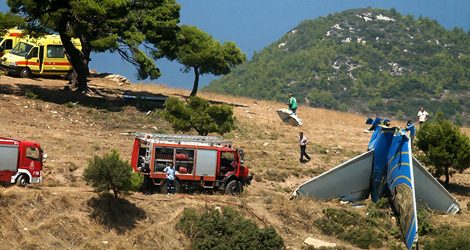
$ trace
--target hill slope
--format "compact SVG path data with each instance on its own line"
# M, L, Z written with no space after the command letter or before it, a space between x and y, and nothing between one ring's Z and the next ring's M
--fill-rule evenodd
M348 249L358 249L351 244L323 234L312 223L323 215L321 210L332 207L365 214L368 210L355 208L336 202L316 202L309 200L288 201L292 191L301 183L365 151L370 134L363 133L365 117L333 111L300 106L298 112L305 126L293 127L283 124L276 114L275 109L286 107L282 103L204 93L200 96L215 101L236 104L234 111L238 121L238 129L225 136L232 140L234 147L245 150L246 163L255 179L242 197L229 197L218 194L198 193L168 198L159 194L144 196L138 193L127 198L129 202L121 204L117 209L118 217L112 214L82 179L82 174L90 159L95 155L101 156L114 148L119 149L122 159L130 161L133 138L119 134L127 131L173 133L168 124L159 118L158 112L146 113L154 108L151 103L123 100L120 94L141 95L174 95L187 98L189 92L151 85L119 85L101 78L91 78L89 84L93 91L87 98L63 88L67 81L52 79L24 79L0 76L0 136L19 138L39 142L49 157L43 172L44 180L41 184L31 185L24 189L15 187L3 188L0 194L0 249L131 249L184 249L191 241L174 228L185 207L203 210L217 206L232 206L261 226L272 225L284 239L288 249L300 249L305 238L311 237L337 243ZM450 216L435 215L432 222L452 225L470 225L466 204L470 196L470 171L452 177L450 191L457 197L464 213ZM307 151L313 160L305 164L298 163L297 135L302 130L310 142ZM385 242L381 249L387 249Z
M438 110L442 110L446 119L453 119L459 126L468 123L470 69L470 36L461 29L446 30L435 20L424 17L415 18L410 15L404 16L394 10L373 9L369 7L350 10L302 22L277 41L255 54L251 60L239 66L230 74L213 81L200 91L211 92L269 100L285 101L289 92L293 92L298 101L316 107L356 112L369 116L384 116L393 117L401 120L414 119L419 108L423 106L434 115Z

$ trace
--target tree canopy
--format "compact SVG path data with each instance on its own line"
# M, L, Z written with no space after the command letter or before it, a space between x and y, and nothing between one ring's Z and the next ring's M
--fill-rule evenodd
M212 36L199 29L195 26L182 25L178 40L179 47L176 61L184 65L183 72L187 73L193 68L195 75L194 85L190 96L195 96L198 88L199 76L204 74L223 75L230 73L231 69L246 60L246 54L241 52L240 48L237 47L234 42L226 41L223 45L218 41L214 41Z
M0 27L2 27L2 30L0 30L0 34L4 33L4 29L7 29L19 26L25 26L26 22L25 21L21 16L13 14L9 12L8 13L4 13L0 12Z
M148 77L155 79L162 75L153 60L166 56L170 59L176 58L176 36L178 29L180 5L173 0L121 0L115 1L99 0L82 1L78 0L43 1L35 0L6 0L12 12L25 16L30 28L38 27L59 33L67 55L76 73L76 81L79 92L87 89L86 77L89 73L88 68L91 52L102 52L106 51L117 52L126 60L134 65L137 69L139 79L144 79ZM75 48L70 40L75 37L79 38L82 46L82 51ZM147 53L141 50L142 46L146 49Z
M233 111L231 107L225 104L217 105L211 105L208 100L195 96L191 96L187 104L183 101L179 100L175 97L171 97L166 100L164 105L165 109L163 113L163 118L172 124L172 128L177 132L188 132L192 129L196 130L198 134L206 136L210 133L217 133L222 135L231 131L236 128L235 123L235 119Z
M442 113L438 112L435 118L435 122L427 121L422 124L417 131L416 135L415 146L424 153L422 155L418 154L418 159L426 165L426 166L431 167L430 172L436 177L445 176L445 186L449 183L450 177L457 172L461 173L466 169L470 167L470 142L466 134L460 132L460 128L449 121L444 119Z

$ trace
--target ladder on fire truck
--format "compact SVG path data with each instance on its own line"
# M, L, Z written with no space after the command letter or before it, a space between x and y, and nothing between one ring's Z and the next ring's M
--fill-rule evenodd
M138 138L154 142L168 141L175 142L179 142L179 144L186 143L190 143L190 142L194 143L198 142L198 145L210 145L212 146L220 144L225 146L232 145L232 141L222 141L222 137L212 136L186 135L170 134L146 133L122 133L128 135L133 135Z
M151 150L151 143L173 143L181 145L188 145L211 146L219 146L232 147L232 141L222 141L222 137L212 136L186 135L170 134L148 133L122 133L122 135L132 135L142 140L147 141L145 157L145 161L148 162L150 158Z

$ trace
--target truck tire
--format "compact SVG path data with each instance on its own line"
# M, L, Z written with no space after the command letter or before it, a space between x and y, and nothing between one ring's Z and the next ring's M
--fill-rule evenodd
M160 193L162 194L166 194L167 192L167 182L165 179L164 182L161 186L160 189ZM180 191L180 185L179 181L175 179L174 181L175 189L175 193L179 193Z
M243 187L241 183L239 181L235 180L231 180L227 185L225 190L225 194L228 195L232 195L232 196L241 194L243 191Z
M27 183L27 179L26 179L25 175L20 175L17 180L16 183L19 187L25 187Z
M30 69L28 68L23 68L22 70L21 68L20 75L19 73L20 77L25 78L31 78L32 74Z

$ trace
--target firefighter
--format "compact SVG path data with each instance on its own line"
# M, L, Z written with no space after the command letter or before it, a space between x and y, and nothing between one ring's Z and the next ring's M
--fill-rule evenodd
M148 163L143 163L141 168L141 172L144 176L144 181L142 187L142 191L144 195L150 195L149 187L150 183L150 168Z

